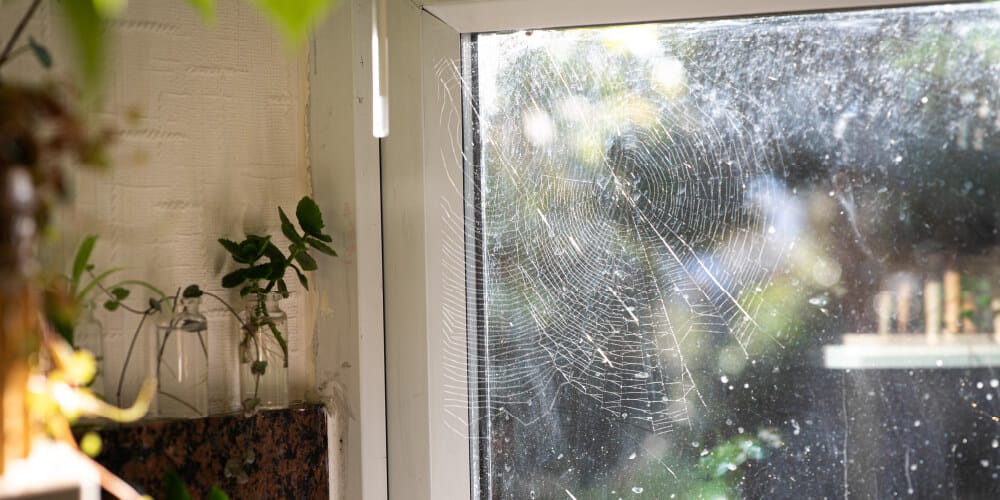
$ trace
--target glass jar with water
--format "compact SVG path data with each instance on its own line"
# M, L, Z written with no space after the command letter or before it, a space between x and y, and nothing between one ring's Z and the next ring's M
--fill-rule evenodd
M194 418L208 415L208 363L207 340L207 318L199 312L200 297L183 297L180 308L168 321L159 323L157 330L157 376L158 388L156 406L158 415L163 417L182 418Z
M240 333L239 348L241 405L245 413L252 413L259 409L283 408L288 405L287 335L287 315L280 307L281 294L276 292L248 296L245 302L245 309L241 315L242 324Z

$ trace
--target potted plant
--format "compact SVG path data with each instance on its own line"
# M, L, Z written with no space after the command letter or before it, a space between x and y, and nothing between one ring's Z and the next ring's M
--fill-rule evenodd
M288 240L287 254L274 243L272 236L248 234L240 243L220 237L219 242L240 266L222 277L223 288L239 288L244 305L239 336L240 390L241 404L244 412L251 413L261 408L287 407L287 369L288 365L287 318L279 305L280 299L290 296L285 277L289 269L293 270L303 288L308 289L308 280L305 273L319 268L310 250L330 256L338 255L329 245L333 238L323 232L324 224L319 207L312 198L305 196L298 203L295 211L298 227L294 225L282 208L278 208L282 233Z

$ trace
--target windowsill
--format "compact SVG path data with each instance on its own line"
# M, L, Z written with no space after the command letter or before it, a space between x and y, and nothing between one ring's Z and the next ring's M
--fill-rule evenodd
M122 426L108 426L100 431L105 448L96 459L110 470L133 484L143 488L156 498L163 497L163 477L168 470L175 470L189 487L194 498L204 498L212 486L218 486L233 498L253 498L263 496L277 498L310 498L327 495L329 486L327 451L327 415L322 405L300 405L286 409L262 410L249 419L237 414L178 420L151 420ZM246 476L239 481L231 474L240 470L226 470L231 458ZM252 459L246 454L253 451Z
M831 369L956 369L1000 366L1000 345L994 339L993 334L968 334L954 335L942 334L936 341L923 334L895 334L889 335L867 334L845 334L842 344L824 346L824 367Z

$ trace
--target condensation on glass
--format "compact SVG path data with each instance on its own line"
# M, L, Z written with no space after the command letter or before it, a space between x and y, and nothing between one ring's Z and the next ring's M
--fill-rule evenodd
M1000 496L1000 333L1000 14L994 4L959 5L478 35L466 40L472 144L465 152L477 188L466 194L477 222L471 259L479 264L472 359L473 429L481 496L493 498L995 498Z

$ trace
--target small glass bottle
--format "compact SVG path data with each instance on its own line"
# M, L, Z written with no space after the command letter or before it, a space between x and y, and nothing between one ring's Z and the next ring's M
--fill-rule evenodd
M287 316L280 308L281 293L274 292L263 296L251 296L246 299L245 310L240 316L245 326L241 328L238 348L240 365L240 395L241 405L245 413L251 414L260 409L285 408L288 404L288 376L287 359L278 337L287 340Z
M112 329L109 333L109 342L120 345L122 349L113 349L110 354L105 356L104 367L106 371L106 401L120 407L132 406L137 400L142 386L146 380L155 380L157 369L156 359L158 331L161 325L167 325L172 314L170 310L160 310L143 317L135 327L136 329L121 333L117 337ZM150 402L149 416L157 415L155 397Z
M157 376L158 388L156 409L159 416L174 418L194 418L208 416L208 379L207 318L199 312L200 298L195 297L191 298L186 297L181 299L181 309L165 324L161 324L157 329Z
M103 326L94 314L94 302L89 302L78 319L73 332L73 337L76 348L90 351L95 357L97 369L94 378L88 387L92 392L101 397L105 397L104 388L104 380L105 372L103 363L104 359L104 347Z

